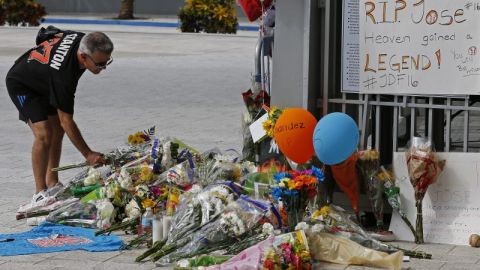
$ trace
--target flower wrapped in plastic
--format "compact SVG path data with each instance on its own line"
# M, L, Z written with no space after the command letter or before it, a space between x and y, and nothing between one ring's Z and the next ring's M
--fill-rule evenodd
M300 171L292 171L274 174L274 178L276 185L272 189L272 195L274 200L282 202L283 206L287 213L288 219L288 225L290 232L294 229L297 223L303 219L308 204L315 201L314 200L317 193L317 184L319 181L323 181L324 177L322 170L318 168L314 167L310 170Z
M313 268L310 252L307 239L303 231L299 230L286 234L274 237L273 245L265 250L259 264L261 269L275 270L281 268L290 269L309 270Z
M243 115L242 127L243 143L242 154L243 160L247 160L253 162L255 161L255 145L252 138L249 127L257 118L262 109L263 104L264 105L270 106L270 97L266 91L262 90L255 93L251 90L242 93L243 100L247 110Z
M393 210L397 211L400 216L409 228L414 236L415 234L415 229L407 217L407 216L403 209L401 204L400 193L400 188L396 186L395 182L395 178L392 172L388 171L381 165L380 171L376 178L380 179L384 184L384 190L387 200L387 201Z
M198 192L193 191L185 193L182 197L179 205L172 221L172 225L168 235L168 240L167 245L172 244L186 235L205 224L220 214L230 201L232 201L240 195L232 183L227 182L223 184L213 184Z
M196 181L195 172L199 158L187 151L183 154L186 158L186 160L168 169L159 175L159 179L156 183L164 182L168 182L179 186L184 188L193 185Z
M414 188L417 212L415 242L419 244L424 243L423 234L423 222L422 205L423 199L427 190L430 185L436 182L445 165L445 160L438 160L433 148L432 142L428 138L413 137L411 143L409 150L406 153L407 167L411 184Z
M94 202L83 203L83 202L78 201L60 208L50 213L46 219L48 222L62 224L72 226L91 228L97 228L97 208Z
M365 247L379 251L388 253L392 253L401 250L408 256L419 258L431 258L431 255L421 251L412 251L399 248L380 242L372 237L362 229L360 225L353 221L353 216L348 214L346 211L339 207L334 205L325 206L313 213L311 218L308 221L309 224L313 225L313 229L318 232L325 232L351 240Z
M217 218L209 222L193 233L187 236L188 242L184 245L170 254L163 256L162 252L154 256L154 259L160 259L159 264L166 264L171 263L183 258L187 258L225 248L236 242L248 233L248 232L256 227L260 227L260 221L266 214L268 210L256 202L244 197L242 197L235 201L231 201Z
M382 231L384 230L383 219L384 202L383 200L384 188L384 184L382 180L377 177L380 167L380 158L378 150L366 150L364 151L360 151L359 154L358 164L363 177L367 185L367 192L377 224L377 230Z
M312 269L312 263L310 251L306 236L302 230L276 236L273 235L259 243L246 249L222 264L206 267L205 270L250 269L260 269L265 270L270 269L274 270L281 269L290 269L307 270Z

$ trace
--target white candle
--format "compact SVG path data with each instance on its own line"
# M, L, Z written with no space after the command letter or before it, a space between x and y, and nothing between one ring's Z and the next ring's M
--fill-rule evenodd
M163 216L163 220L162 218L163 224L163 237L166 238L168 237L168 234L170 230L172 219L172 217L170 216Z
M153 220L153 229L152 231L153 243L163 240L163 222L161 216L155 216Z

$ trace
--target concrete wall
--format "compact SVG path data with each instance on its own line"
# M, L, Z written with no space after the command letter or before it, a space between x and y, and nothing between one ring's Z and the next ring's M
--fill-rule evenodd
M298 0L294 1L288 0L277 0L276 5L275 46L274 46L272 76L272 104L281 107L300 107L307 108L308 104L308 64L309 25L309 13L308 8L310 0Z
M37 2L45 6L48 13L52 14L59 13L69 13L112 14L117 14L120 7L121 0L37 0ZM179 8L183 6L185 2L184 0L135 0L135 15L177 15ZM237 7L237 13L239 17L244 17L243 11Z

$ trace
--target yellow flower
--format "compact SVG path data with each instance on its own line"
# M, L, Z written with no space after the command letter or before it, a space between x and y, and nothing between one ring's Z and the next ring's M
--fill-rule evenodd
M291 178L287 183L288 185L288 189L292 190L296 188L296 185L295 180L294 182Z
M209 9L208 5L207 5L203 3L199 3L195 5L195 8L199 10L203 10L205 11Z
M142 206L144 209L149 208L153 208L155 207L155 203L152 199L148 198L147 198L142 201Z
M140 180L143 182L148 182L152 180L153 178L153 173L152 169L151 169L147 166L143 166L141 169L140 176Z
M145 138L143 137L143 133L141 132L137 132L128 136L128 143L132 145L136 145L145 142Z
M273 138L274 134L274 128L275 124L271 119L267 119L262 125L264 130L265 130L268 136Z
M215 7L213 13L214 11L214 17L220 20L221 21L227 18L228 18L228 8L224 6L219 5Z
M273 117L275 113L278 109L276 106L272 106L268 114L269 114L269 117Z
M390 181L394 182L394 177L391 171L383 170L377 174L377 179L381 181Z
M319 210L318 210L313 214L314 218L317 217L321 216L321 217L325 218L329 215L328 214L332 212L332 209L328 206L324 206Z

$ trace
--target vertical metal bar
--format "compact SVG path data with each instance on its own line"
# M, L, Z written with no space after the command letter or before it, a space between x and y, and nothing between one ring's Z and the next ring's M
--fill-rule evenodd
M369 118L369 104L368 106L369 100L369 96L367 93L364 97L362 124L362 129L361 138L360 147L362 150L366 149L366 148L368 137L367 131L369 130L368 126Z
M428 139L431 140L432 140L433 124L433 110L434 109L430 108L428 110ZM433 105L433 97L429 97L429 105Z
M412 106L411 110L411 114L410 133L410 140L415 136L416 126L416 108ZM411 97L411 101L413 105L414 104L416 103L416 99L415 97Z
M357 113L358 125L361 132L364 132L363 125L364 124L363 119L363 114L362 114L364 107L364 103L357 105L358 112ZM358 94L358 101L364 101L364 94Z
M450 145L451 139L450 141L451 131L451 111L448 107L445 112L446 124L445 130L446 128L445 137L445 150L446 152L450 152ZM447 107L451 106L451 98L447 98Z
M346 93L342 93L342 106L341 104L342 112L345 113L346 113L346 104L347 106L346 101Z
M375 149L379 150L380 146L380 137L381 131L380 133L381 128L380 121L380 110L381 106L380 105L376 105L375 122ZM379 102L380 102L380 95L376 95L376 101Z
M330 67L329 69L330 43L330 24L331 0L325 0L324 16L324 20L325 18L324 25L324 50L323 55L324 61L323 71L324 69L323 80L323 115L327 115L328 111L329 85L329 73Z
M463 146L463 152L468 152L468 148L469 132L469 99L467 96L465 99L464 122L464 136L463 141L464 139Z
M262 67L261 63L261 59L263 44L263 40L262 35L260 30L259 35L259 37L256 45L254 63L255 71L254 78L255 84L255 88L262 88L261 83L262 76L261 72ZM259 91L263 89L261 89L254 89L254 92Z
M267 72L266 77L267 81L266 84L267 92L271 97L271 74L270 67L271 57L267 57Z
M398 96L395 95L394 98L393 120L393 134L392 138L393 142L392 145L393 153L397 151L398 147L398 117L399 107L397 103L398 103Z
M262 90L265 90L266 84L266 79L265 74L266 76L265 65L265 59L264 50L265 52L264 45L266 43L262 43L261 56L261 82Z

